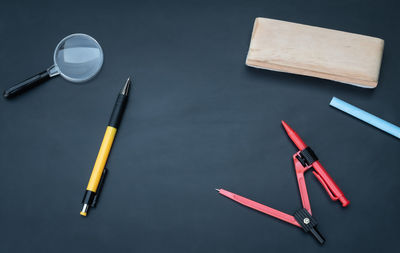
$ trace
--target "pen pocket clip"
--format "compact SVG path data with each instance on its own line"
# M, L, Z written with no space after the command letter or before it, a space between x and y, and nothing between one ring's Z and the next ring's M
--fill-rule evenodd
M339 199L337 196L336 197L329 187L325 181L316 171L312 171L314 175L318 180L324 188L328 194L330 198L334 201L335 201Z
M107 168L104 168L104 169L101 176L98 187L96 191L96 193L93 199L92 205L90 206L95 207L98 200L100 194L102 190L104 184L104 180L107 174Z

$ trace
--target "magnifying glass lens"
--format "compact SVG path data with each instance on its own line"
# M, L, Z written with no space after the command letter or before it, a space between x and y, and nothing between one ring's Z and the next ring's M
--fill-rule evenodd
M102 66L103 60L103 53L99 44L90 36L82 34L75 34L65 38L65 39L60 42L55 51L54 58L55 63L58 67L61 75L68 80L74 82L82 82L88 80L96 75Z

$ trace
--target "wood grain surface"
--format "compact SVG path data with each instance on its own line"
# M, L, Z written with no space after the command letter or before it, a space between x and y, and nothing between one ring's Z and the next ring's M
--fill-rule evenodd
M384 41L378 38L334 30L288 22L264 18L256 18L254 25L250 46L246 61L246 65L253 67L297 74L322 78L350 84L367 88L373 88L377 87L384 45Z

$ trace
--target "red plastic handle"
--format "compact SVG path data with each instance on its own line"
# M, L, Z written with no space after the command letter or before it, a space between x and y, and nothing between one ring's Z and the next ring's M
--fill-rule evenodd
M264 205L259 203L228 191L223 189L218 189L219 193L243 205L274 217L278 219L282 220L296 226L301 227L299 224L292 215L287 214L280 211Z
M302 202L303 208L305 208L311 215L312 213L310 203L308 195L307 188L305 182L304 174L307 170L311 168L311 166L304 167L297 158L300 152L297 152L297 153L293 155L293 159L296 173L300 195Z

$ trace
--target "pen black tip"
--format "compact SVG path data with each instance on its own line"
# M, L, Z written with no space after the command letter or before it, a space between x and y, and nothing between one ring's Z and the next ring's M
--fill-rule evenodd
M130 78L129 76L126 82L121 91L121 94L126 95L128 95L129 91L129 89L131 82Z

